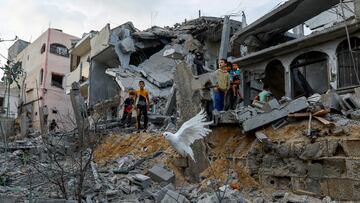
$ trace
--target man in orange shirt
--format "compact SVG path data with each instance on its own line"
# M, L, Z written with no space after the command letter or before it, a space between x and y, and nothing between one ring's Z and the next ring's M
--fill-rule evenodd
M147 113L149 109L150 105L150 103L149 94L147 90L145 90L145 82L143 81L139 81L139 89L136 91L137 95L136 103L137 115L137 128L140 133L141 125L140 123L142 115L144 116L144 132L146 132L148 121L148 117Z

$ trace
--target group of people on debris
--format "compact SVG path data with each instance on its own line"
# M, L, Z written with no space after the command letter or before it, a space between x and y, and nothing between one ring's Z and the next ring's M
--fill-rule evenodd
M230 63L225 59L220 59L218 64L219 68L215 72L217 81L214 87L214 106L215 110L219 111L228 110L234 110L237 104L243 100L239 90L241 82L241 71L236 63ZM124 104L123 115L121 121L125 126L131 126L132 117L132 113L135 109L137 115L136 118L136 124L137 130L139 133L141 128L145 133L147 128L148 122L148 113L150 106L150 101L149 92L145 88L145 81L139 81L139 90L129 90L129 97L125 99ZM271 94L267 85L264 85L263 90L254 98L254 102L259 102L264 103L270 100ZM144 124L142 129L140 120L141 122L142 117L143 117Z
M240 78L241 72L237 64L236 63L232 64L225 59L220 59L218 64L219 66L215 73L216 74L217 82L214 88L214 100L215 106L214 106L217 111L230 110L230 109L234 110L238 102L242 101L242 97L239 91L239 89L241 82Z
M217 82L214 88L214 94L215 110L220 111L234 110L237 104L243 100L239 90L241 82L241 71L236 63L231 63L224 59L219 59L218 64L219 68L215 71ZM272 95L267 84L264 84L263 89L253 100L253 104L258 102L265 103L269 101Z
M127 126L131 126L132 117L132 113L135 109L137 114L136 119L136 126L138 130L139 133L141 128L141 123L140 123L142 116L144 120L144 122L143 131L146 132L148 121L148 113L150 106L150 100L149 93L145 88L145 82L140 80L138 84L140 89L136 90L130 90L129 92L129 96L124 102L124 106L123 115L121 120L123 124Z

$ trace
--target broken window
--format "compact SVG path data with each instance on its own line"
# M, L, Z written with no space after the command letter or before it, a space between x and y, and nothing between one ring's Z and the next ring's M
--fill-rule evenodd
M325 53L314 51L312 51L299 56L294 59L290 66L291 70L293 97L296 98L302 96L308 97L315 93L324 94L329 88L328 62L328 57Z
M51 81L51 85L59 88L63 89L63 86L62 85L64 76L62 75L52 73Z
M358 38L350 38L351 50L349 47L349 43L347 39L341 42L338 47L337 49L338 77L338 87L340 88L349 87L353 86L360 85L360 69L359 65L360 61L360 39ZM351 53L352 50L352 55Z
M54 54L60 55L66 57L70 56L69 55L67 47L63 45L55 43L54 43L50 45L50 52Z

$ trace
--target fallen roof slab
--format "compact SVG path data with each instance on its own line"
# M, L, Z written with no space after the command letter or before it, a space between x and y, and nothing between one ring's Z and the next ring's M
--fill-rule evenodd
M271 123L275 121L285 117L290 113L294 113L305 109L309 107L309 105L306 98L305 97L301 97L291 102L282 108L280 109L274 109L273 111L266 113L260 114L243 122L242 126L245 132L250 132L261 127Z
M269 33L274 34L284 33L285 32L308 20L329 9L340 2L337 0L316 0L316 4L313 0L290 0L280 6L262 17L243 29L239 30L231 39L231 44L241 44L243 40L249 36L253 35Z

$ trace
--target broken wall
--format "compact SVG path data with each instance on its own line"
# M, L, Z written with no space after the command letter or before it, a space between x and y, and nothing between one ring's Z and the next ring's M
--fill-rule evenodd
M90 68L89 89L89 104L90 106L94 105L99 102L110 99L119 94L120 90L118 86L113 77L112 77L105 73L106 69L110 67L106 65L92 60Z
M285 69L284 73L285 95L282 95L288 97L293 98L295 94L293 89L295 81L293 81L290 69L291 65L297 57L305 53L314 52L318 52L326 54L328 56L328 60L321 65L317 64L317 66L312 67L311 74L309 74L309 83L312 83L316 85L319 83L320 89L318 90L323 90L325 86L324 81L319 81L319 73L323 77L327 78L328 84L326 86L331 85L334 89L338 88L338 66L337 55L336 51L340 43L344 40L346 40L345 34L343 37L334 39L330 37L328 42L313 45L306 48L300 49L283 54L277 54L282 52L275 49L274 50L270 49L267 52L268 55L273 57L262 57L266 60L259 58L254 57L245 63L247 65L242 65L240 61L240 67L243 73L243 84L241 90L243 95L251 95L251 99L253 99L253 96L258 94L258 91L254 90L250 86L251 81L255 79L260 79L261 73L265 78L265 72L266 68L272 61L277 60L281 62ZM327 66L327 72L324 72L318 69L318 68L322 69L322 66ZM360 33L357 33L351 36L360 37ZM305 41L307 42L311 42L311 38ZM251 60L257 61L252 63L251 64Z

